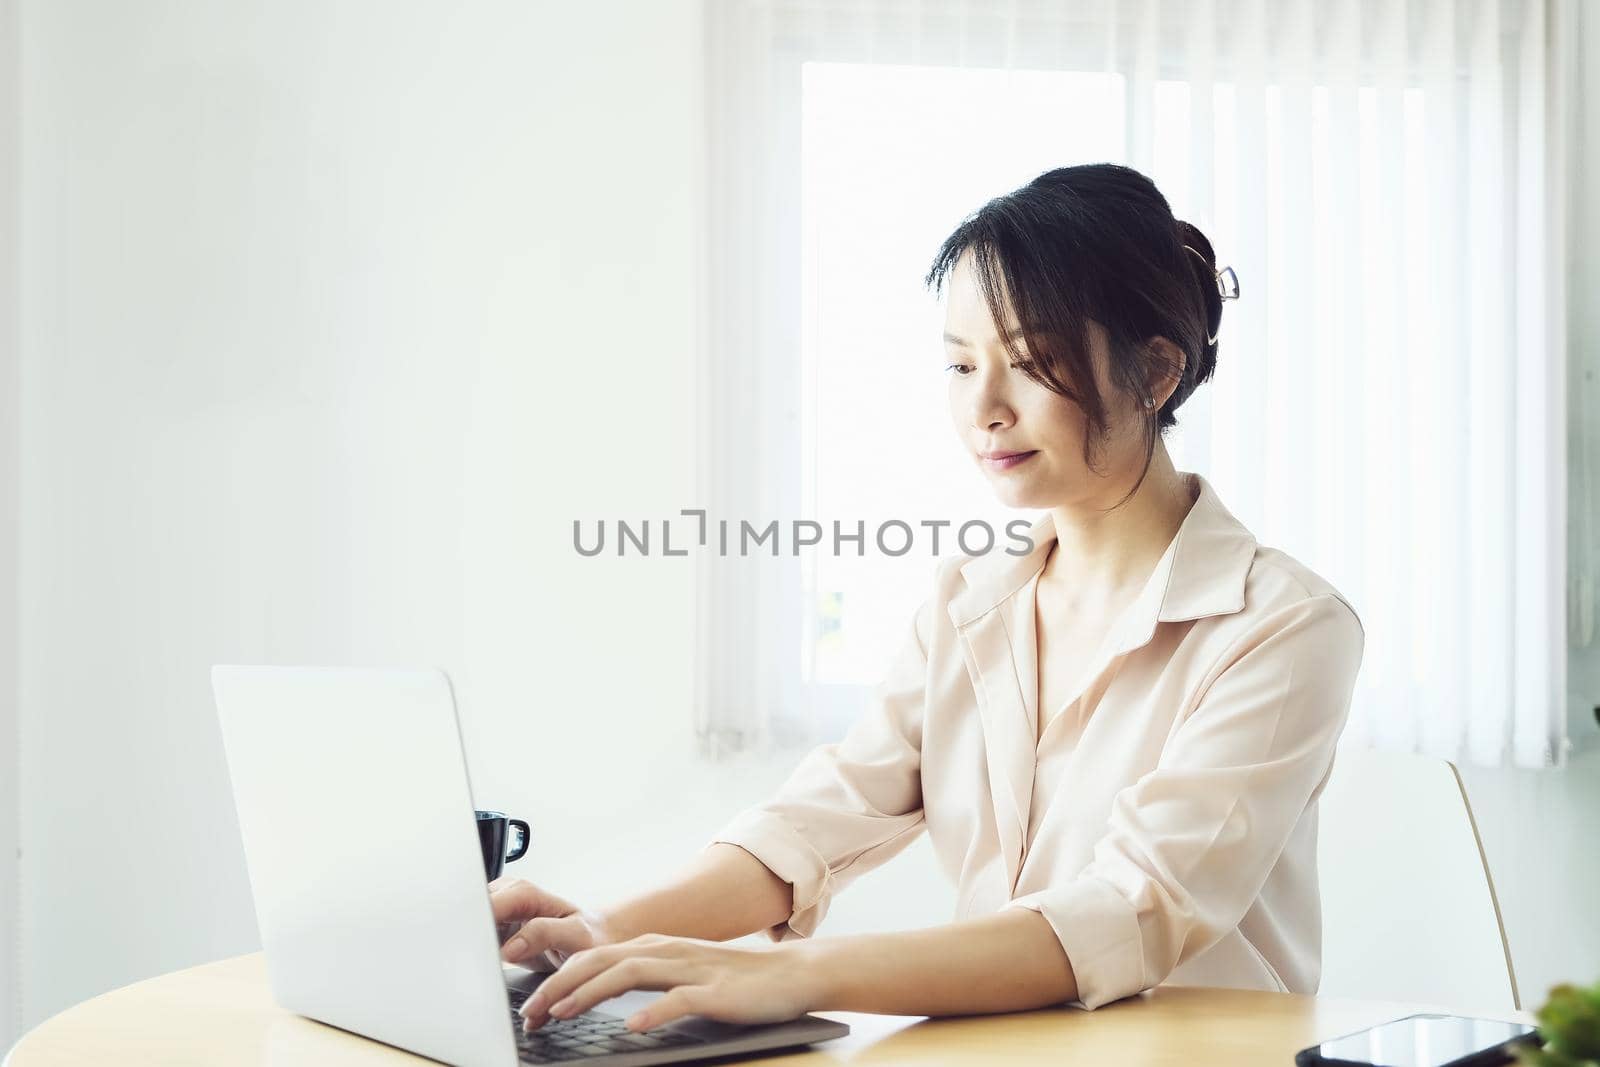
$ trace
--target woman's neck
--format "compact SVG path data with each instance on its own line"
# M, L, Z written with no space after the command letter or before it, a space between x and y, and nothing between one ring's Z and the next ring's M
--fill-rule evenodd
M1136 492L1125 504L1110 511L1102 510L1127 493L1127 481L1119 481L1097 497L1052 507L1056 540L1046 561L1040 581L1077 590L1087 596L1108 595L1131 585L1142 585L1176 534L1197 497L1199 486L1183 473L1176 471L1163 444L1158 441L1148 472Z

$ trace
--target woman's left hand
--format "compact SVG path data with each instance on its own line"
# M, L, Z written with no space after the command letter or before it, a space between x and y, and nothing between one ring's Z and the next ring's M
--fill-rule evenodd
M540 1026L550 1018L572 1018L604 1001L634 989L667 991L665 995L626 1021L631 1030L642 1031L690 1014L732 1023L748 1024L787 1021L816 1008L816 972L792 945L736 946L699 939L646 934L630 940L577 951L543 981L521 1009L525 1030Z

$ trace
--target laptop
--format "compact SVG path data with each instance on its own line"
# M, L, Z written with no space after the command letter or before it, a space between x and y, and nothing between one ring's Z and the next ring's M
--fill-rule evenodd
M521 1063L579 1063L596 1067L639 1067L803 1045L845 1035L848 1025L808 1015L781 1024L739 1025L693 1016L638 1034L626 1030L623 1020L664 993L633 990L573 1019L554 1021L523 1035L517 1009L547 975L501 963L451 684L443 670L216 665L212 681L273 998L288 1011L433 1059L466 1067L509 1067Z

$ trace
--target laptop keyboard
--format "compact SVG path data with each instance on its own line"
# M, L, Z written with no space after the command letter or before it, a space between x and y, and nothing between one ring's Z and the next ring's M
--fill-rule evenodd
M509 989L510 1008L519 1057L525 1063L548 1063L578 1060L594 1056L706 1043L701 1039L664 1029L638 1033L628 1030L622 1017L592 1010L566 1020L551 1019L537 1030L524 1033L519 1009L530 993L524 990Z

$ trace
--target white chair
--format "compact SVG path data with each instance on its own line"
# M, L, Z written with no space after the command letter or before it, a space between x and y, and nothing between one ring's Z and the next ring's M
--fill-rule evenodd
M1318 857L1323 917L1321 995L1393 1000L1460 1008L1521 1008L1508 945L1488 866L1463 785L1453 763L1432 757L1341 748L1336 754L1332 776L1319 801Z

